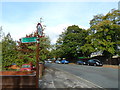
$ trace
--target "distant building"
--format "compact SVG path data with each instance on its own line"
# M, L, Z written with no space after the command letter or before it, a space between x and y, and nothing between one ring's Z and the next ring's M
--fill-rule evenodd
M102 56L102 52L100 51L96 52L93 52L90 56L90 57L101 56Z
M120 0L118 3L118 10L120 10Z

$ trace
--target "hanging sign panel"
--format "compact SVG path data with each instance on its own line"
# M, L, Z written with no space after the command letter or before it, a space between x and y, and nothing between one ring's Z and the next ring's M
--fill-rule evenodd
M37 42L37 37L28 37L26 38L22 38L21 41L22 43L26 43Z

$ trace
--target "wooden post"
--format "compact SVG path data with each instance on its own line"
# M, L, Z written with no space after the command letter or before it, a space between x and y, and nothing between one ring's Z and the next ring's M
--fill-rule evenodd
M43 36L43 31L41 23L38 23L37 26L37 42L36 55L36 88L40 87L39 86L39 38ZM41 69L40 73L42 71ZM40 20L40 22L41 22L41 21Z
M40 63L39 66L39 78L41 79L42 78L44 66L43 63Z
M39 39L37 39L37 43L36 52L36 88L40 87L39 86Z

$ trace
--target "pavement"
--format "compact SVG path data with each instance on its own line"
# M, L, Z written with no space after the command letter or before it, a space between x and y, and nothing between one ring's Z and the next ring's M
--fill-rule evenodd
M119 69L120 69L120 65L103 65L102 67L108 68ZM68 63L71 64L76 64L74 63Z
M108 68L119 69L120 69L120 64L119 66L117 65L103 65L102 67Z
M41 88L41 90L48 89L48 90L51 89L59 90L57 89L71 90L73 89L78 90L82 88L82 89L84 88L86 90L88 89L93 90L106 90L101 87L95 84L93 84L93 83L79 77L64 71L58 70L60 69L52 68L45 68L43 77L41 77L43 78L39 80L39 88Z

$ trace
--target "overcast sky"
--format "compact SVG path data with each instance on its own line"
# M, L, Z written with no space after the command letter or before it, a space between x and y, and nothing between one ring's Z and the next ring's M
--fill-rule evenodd
M3 0L0 4L0 10L2 14L1 16L0 14L0 23L3 27L3 31L6 35L9 31L14 40L19 40L19 38L25 37L26 34L29 34L35 31L37 23L39 22L41 17L43 18L43 22L42 24L46 25L45 34L49 36L53 45L65 27L72 25L77 25L81 28L85 28L85 29L89 28L89 23L92 18L93 20L93 16L99 14L106 14L112 9L118 9L118 1L120 0L100 0L94 1L96 0L91 1L87 0L76 0L76 2L71 0L67 0L55 2L55 0L50 1L48 0L42 1L44 0L34 0L34 3L33 0L26 0L26 2L17 2L14 0L9 0L12 2L8 2L8 0ZM2 21L1 19L2 17Z

